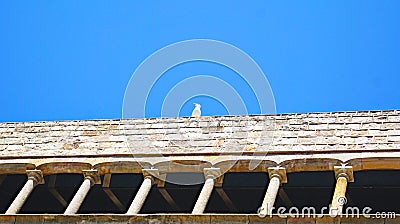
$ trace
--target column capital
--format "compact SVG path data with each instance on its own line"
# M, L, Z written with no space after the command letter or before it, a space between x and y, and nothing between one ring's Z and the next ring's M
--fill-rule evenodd
M268 170L269 178L271 179L273 177L277 177L279 178L281 183L287 183L287 180L286 169L282 167L269 167Z
M212 168L204 168L203 171L205 179L206 181L209 178L215 179L214 180L215 185L219 187L222 186L223 180L223 175L220 168L210 167Z
M222 175L221 170L220 168L204 168L203 171L204 175L207 180L207 178L211 178L215 179Z
M148 168L150 169L142 169L142 173L145 178L148 177L154 178L154 177L158 178L160 175L160 173L158 169L152 168Z
M164 187L166 178L166 173L162 173L158 170L160 169L152 168L144 168L146 169L142 169L142 173L144 178L150 178L152 182L152 184L157 184L158 187Z
M354 182L353 169L353 167L351 166L347 166L343 165L341 166L334 166L335 178L338 179L340 177L344 177L346 178L348 182Z
M82 174L83 174L85 179L89 179L91 183L91 186L95 184L101 184L101 181L100 176L97 170L82 170Z
M41 170L26 170L27 177L35 182L35 185L39 184L43 184L45 183L44 180L43 175Z

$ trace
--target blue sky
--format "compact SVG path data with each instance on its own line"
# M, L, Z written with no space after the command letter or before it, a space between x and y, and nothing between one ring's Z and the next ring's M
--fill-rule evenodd
M365 110L400 109L400 0L370 1L176 1L13 1L0 0L0 121L22 121L121 118L123 101L125 89L134 71L146 58L159 49L175 42L191 39L211 39L225 42L240 48L256 61L267 78L274 94L277 113ZM231 70L206 63L196 62L171 69L170 73L177 72L159 80L147 102L148 117L160 117L160 104L169 88L183 78L201 74L218 76L235 86L240 81L228 78ZM200 97L188 100L182 108L181 116L189 115L194 101L200 102L205 115L226 114L226 107L212 98ZM240 85L236 89L251 108L254 102L250 91ZM257 113L257 109L250 109L250 113Z

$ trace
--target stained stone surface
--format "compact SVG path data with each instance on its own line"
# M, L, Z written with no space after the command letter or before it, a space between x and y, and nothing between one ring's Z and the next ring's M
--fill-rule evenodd
M0 123L0 157L27 156L51 156L133 154L183 154L257 152L266 152L279 151L294 152L354 151L393 150L400 149L400 111L394 110L387 111L368 111L291 114L267 115L226 116L191 118L187 117L169 118L127 119L59 121L33 122Z

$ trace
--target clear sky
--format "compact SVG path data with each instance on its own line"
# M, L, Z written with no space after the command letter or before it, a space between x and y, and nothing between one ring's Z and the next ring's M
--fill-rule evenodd
M175 42L192 39L211 39L225 42L240 48L256 61L267 78L274 94L277 113L365 110L400 109L400 0L354 1L204 1L83 1L79 0L51 1L0 1L0 121L27 121L114 118L121 118L123 101L125 89L134 71L146 58L159 49ZM149 117L159 117L162 100L169 89L183 78L203 74L216 76L235 86L238 81L230 80L230 69L208 63L196 62L180 65L168 71L177 75L164 75L153 87L154 91L148 98ZM212 98L202 97L191 99L182 107L181 116L189 115L194 101L201 103L205 115L226 114L226 108ZM247 104L252 105L252 96L246 87L235 87Z

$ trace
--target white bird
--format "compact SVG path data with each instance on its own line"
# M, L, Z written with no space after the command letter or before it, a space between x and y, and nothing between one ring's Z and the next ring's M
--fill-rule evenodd
M193 103L195 107L192 112L192 117L200 117L201 115L201 109L200 111L201 106L200 104L194 103Z

